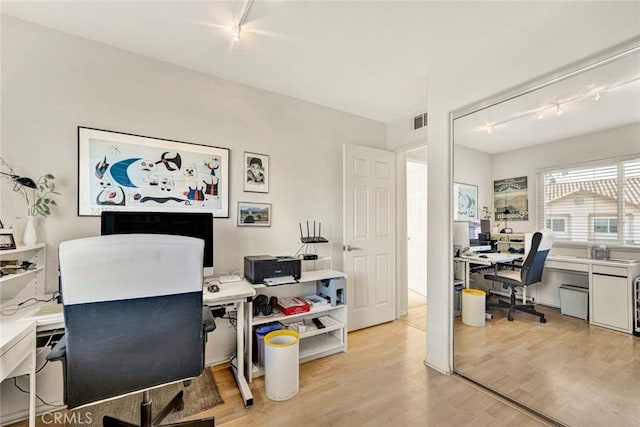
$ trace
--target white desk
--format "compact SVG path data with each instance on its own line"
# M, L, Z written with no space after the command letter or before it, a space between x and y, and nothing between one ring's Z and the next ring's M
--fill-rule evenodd
M23 375L29 375L29 427L35 427L35 415L36 383L35 377L36 363L36 323L33 321L20 321L11 318L7 320L3 319L0 323L0 382L6 379Z
M245 303L253 297L256 293L249 283L244 281L227 283L219 285L220 291L214 293L209 292L205 286L203 294L203 303L210 306L217 306L232 305L236 306L237 314L236 325L237 337L236 360L236 365L231 367L246 408L253 406L253 397L247 382L244 370L245 344L245 334L244 330L245 320ZM251 337L251 334L246 335Z
M518 254L504 253L490 253L484 254L463 255L454 259L455 261L464 263L465 272L464 275L464 282L465 288L468 288L470 283L470 264L475 264L487 266L492 266L499 263L507 263L522 259L522 255Z
M545 264L545 269L552 269L582 274L587 276L589 295L589 320L590 324L632 334L634 329L634 311L633 280L640 275L640 262L635 260L624 260L620 259L598 260L565 255L550 255Z

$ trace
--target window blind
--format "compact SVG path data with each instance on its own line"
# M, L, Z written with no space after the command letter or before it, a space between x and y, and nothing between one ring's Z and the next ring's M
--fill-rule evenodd
M612 161L604 163L599 162L570 168L566 168L542 172L539 177L539 225L554 230L557 240L562 240L576 242L613 243L633 245L640 245L640 158L630 160Z

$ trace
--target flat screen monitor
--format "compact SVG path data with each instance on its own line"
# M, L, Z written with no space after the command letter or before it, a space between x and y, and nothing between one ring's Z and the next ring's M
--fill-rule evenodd
M130 212L108 211L101 214L101 235L118 234L133 234L137 233L148 234L163 234L193 237L203 239L205 243L203 262L204 276L213 276L213 215L209 213L150 212Z
M454 246L458 246L462 249L467 248L473 248L479 246L479 234L481 231L481 224L480 220L470 220L468 221L458 221L454 222L454 241L453 239Z

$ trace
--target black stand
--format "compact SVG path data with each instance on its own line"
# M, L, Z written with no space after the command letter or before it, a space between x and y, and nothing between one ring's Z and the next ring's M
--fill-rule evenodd
M180 411L184 409L183 391L178 392L174 397L160 412L154 419L152 416L152 402L149 391L147 390L143 392L143 399L140 405L140 427L147 427L158 426L167 415L174 411ZM163 425L165 426L215 427L214 417L204 419L168 424ZM137 427L137 425L115 418L108 416L103 416L103 427Z

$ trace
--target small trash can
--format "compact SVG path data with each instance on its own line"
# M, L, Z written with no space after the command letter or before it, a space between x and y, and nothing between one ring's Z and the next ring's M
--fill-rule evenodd
M485 326L485 308L486 294L484 291L476 289L462 289L462 322L467 325L472 326Z
M287 400L293 397L298 393L299 387L299 336L297 332L285 329L268 333L264 338L265 372L265 394L270 400L279 401Z

